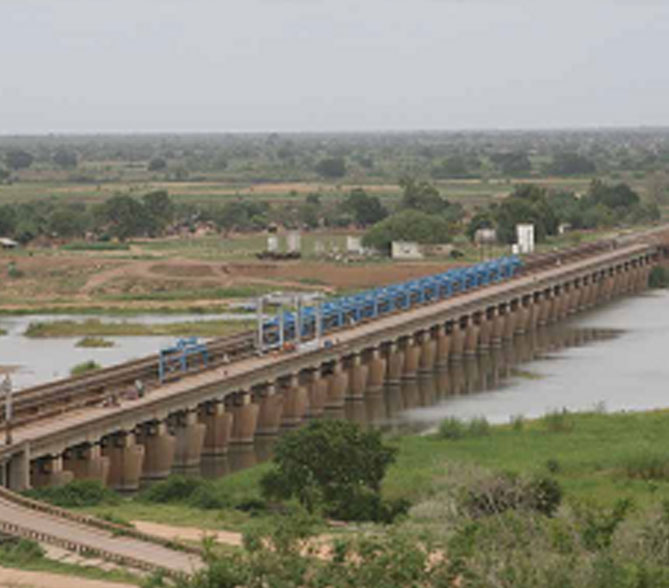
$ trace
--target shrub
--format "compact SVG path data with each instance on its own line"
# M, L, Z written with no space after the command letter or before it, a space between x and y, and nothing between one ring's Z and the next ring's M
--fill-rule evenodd
M207 482L202 478L177 475L173 475L164 480L156 483L150 486L140 493L140 499L148 502L159 503L168 503L185 502L192 498L195 492L205 486Z
M580 534L585 548L591 551L597 551L610 547L615 532L634 505L630 499L618 499L612 509L607 509L598 505L582 503L575 505L575 513L579 524Z
M573 429L574 423L569 411L563 409L560 411L556 410L548 413L542 418L542 421L547 430L551 432L568 432Z
M438 430L437 437L441 439L447 439L454 440L463 438L466 433L466 428L463 422L454 417L450 417L441 422Z
M449 417L440 424L437 434L437 438L442 439L456 440L466 437L480 437L490 435L491 430L490 425L484 417L475 418L466 423L454 417Z
M45 552L41 545L35 541L26 539L10 538L3 541L0 545L0 559L3 563L21 566L40 560L45 557Z
M474 487L467 489L462 500L462 504L470 516L477 517L499 514L509 510L525 510L534 511L550 517L555 513L562 500L562 491L557 481L549 477L538 477L530 479L524 479L509 473L504 473L479 482Z
M627 477L632 479L655 480L663 480L669 478L669 455L663 455L643 454L628 459L623 466Z
M36 489L26 491L26 495L37 500L41 500L63 508L84 507L97 506L103 504L117 504L119 501L119 496L112 490L104 486L101 482L93 480L75 480L65 485L58 487L47 487Z
M525 421L523 415L516 415L511 417L510 421L512 430L519 432L524 429Z
M100 369L101 367L98 363L92 360L88 360L72 367L70 371L71 376L76 376Z
M188 499L188 503L190 506L204 510L212 510L221 509L230 506L230 501L225 498L221 493L217 491L214 485L210 482L205 482L204 484L194 489Z
M549 458L546 462L546 468L550 473L555 474L559 472L561 468L559 461L555 458Z
M23 271L18 268L15 262L11 261L8 265L7 274L9 278L16 279L23 277Z
M659 266L654 266L651 270L649 275L648 284L650 288L658 289L662 288L663 289L669 287L669 269Z
M490 425L487 420L483 417L479 417L471 420L469 423L467 432L469 436L474 437L479 437L486 436L490 435Z

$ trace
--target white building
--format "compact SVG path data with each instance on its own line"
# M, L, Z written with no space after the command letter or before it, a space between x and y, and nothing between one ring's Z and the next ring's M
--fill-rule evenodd
M292 231L287 234L286 240L288 252L293 253L301 251L301 236L300 232L296 231Z
M267 251L273 253L278 251L278 237L273 234L268 236L267 241Z
M352 236L346 236L346 252L354 254L363 254L363 249L360 237Z
M534 252L535 237L533 224L519 224L516 226L518 250L520 254L529 254Z
M391 245L391 255L393 259L399 259L410 260L423 259L423 254L420 245L415 242L393 241Z

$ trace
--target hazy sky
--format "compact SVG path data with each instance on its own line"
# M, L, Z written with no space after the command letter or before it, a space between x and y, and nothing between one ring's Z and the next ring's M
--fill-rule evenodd
M282 131L497 128L669 125L669 2L663 0L53 0L0 0L0 133L131 131Z

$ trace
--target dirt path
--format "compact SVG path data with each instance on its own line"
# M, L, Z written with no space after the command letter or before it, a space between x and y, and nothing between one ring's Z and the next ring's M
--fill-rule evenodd
M85 579L78 577L41 572L27 571L0 567L0 587L23 588L72 588L76 586L76 588L136 588L136 586L126 584L107 581Z
M195 541L201 541L204 536L213 537L218 542L225 545L236 546L242 546L242 534L229 531L216 531L194 527L184 527L161 524L146 521L136 520L131 522L138 531L166 539L172 540Z

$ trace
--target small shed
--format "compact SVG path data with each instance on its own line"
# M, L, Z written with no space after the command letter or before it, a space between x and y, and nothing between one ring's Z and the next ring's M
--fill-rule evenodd
M8 238L0 237L0 248L5 249L14 249L18 247L18 242Z
M416 242L393 241L391 245L391 255L393 259L410 260L423 259L423 254L420 245Z

